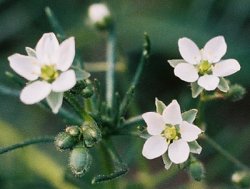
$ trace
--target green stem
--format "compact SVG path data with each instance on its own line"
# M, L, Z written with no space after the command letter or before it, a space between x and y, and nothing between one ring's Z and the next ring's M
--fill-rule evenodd
M217 143L211 138L207 135L203 135L204 140L208 142L208 144L209 144L222 155L227 159L233 163L240 168L244 169L248 169L249 171L249 167L245 165L227 151L224 149ZM204 107L206 102L212 99L208 98L207 97L204 93L201 93L200 98L198 105L198 116L197 125L201 127L204 122Z
M73 108L80 117L82 117L82 111L83 109L72 94L68 93L64 93L64 97Z
M45 136L47 137L42 137L31 139L28 140L21 143L16 144L6 147L4 147L0 148L0 154L1 154L12 151L13 150L14 150L25 147L30 145L42 143L49 143L54 142L54 138L56 137L53 136Z
M141 77L143 70L143 69L145 65L148 61L150 53L150 41L149 37L145 32L144 37L143 49L140 61L133 79L122 101L119 109L119 113L118 118L123 117L126 112L128 108L128 106L131 100L134 96L134 93L135 89L137 86Z
M244 164L235 157L229 153L229 152L224 149L211 138L209 136L205 135L203 135L204 140L209 144L222 155L228 160L230 161L240 168L243 169L249 170L250 168L246 165Z
M107 105L110 109L111 108L113 104L114 89L115 73L114 75L115 67L115 47L116 43L115 36L115 30L113 26L108 32L107 47L107 64L106 81L106 97Z
M62 39L65 39L66 37L65 33L63 29L59 23L57 18L56 17L54 13L51 9L50 7L46 7L45 10L45 12L47 16L51 26L56 34L56 35Z

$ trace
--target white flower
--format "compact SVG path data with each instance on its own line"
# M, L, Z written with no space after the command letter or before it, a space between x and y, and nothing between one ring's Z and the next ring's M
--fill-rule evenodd
M95 3L97 4L93 4L89 7L88 12L88 14L90 19L94 24L99 22L103 22L106 18L110 17L110 12L106 5L102 3Z
M220 78L231 75L240 70L240 66L237 60L233 59L220 60L225 55L227 48L225 41L223 36L218 36L211 39L205 44L204 48L200 50L195 43L191 40L187 38L183 38L179 39L178 43L179 49L181 55L184 60L181 59L177 60L169 60L170 65L175 68L173 73L182 80L193 83L194 82L198 82L198 85L208 91L214 90L219 86Z
M54 113L58 112L62 104L63 98L63 92L68 90L72 88L76 83L76 78L75 71L69 69L72 64L75 54L75 42L73 37L68 38L59 45L59 43L54 33L45 33L39 41L34 49L27 47L26 49L28 56L19 54L15 54L11 55L8 59L10 63L10 67L17 73L21 76L30 81L24 88L21 92L20 97L21 101L26 104L33 104L41 101L46 98L49 105Z
M147 132L151 135L146 141L143 147L142 155L148 159L153 159L158 157L164 154L168 149L168 156L172 163L179 164L185 162L188 158L190 152L197 153L201 153L201 148L196 152L193 151L189 145L189 143L194 141L199 137L197 136L201 133L201 129L200 129L192 123L193 119L190 122L183 120L179 104L176 100L173 100L168 106L164 108L162 114L154 112L148 112L143 114L142 116L147 125Z

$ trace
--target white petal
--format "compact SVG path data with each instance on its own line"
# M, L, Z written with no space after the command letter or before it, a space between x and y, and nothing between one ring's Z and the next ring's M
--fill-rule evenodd
M190 149L187 142L186 142L182 140L179 140L175 141L171 144L169 145L168 154L168 155L170 159L173 163L178 164L185 162L188 158L189 157Z
M35 49L36 49L36 55L39 60L41 64L54 64L57 62L58 54L57 54L58 52L59 44L57 39L54 33L45 33L38 42Z
M192 65L187 63L181 63L177 65L174 70L174 74L182 80L188 82L195 82L198 78L199 77L197 69Z
M142 114L142 116L147 125L147 130L149 134L154 135L158 135L163 131L165 127L165 123L162 116L160 114L153 112L149 112Z
M52 90L55 92L63 92L68 90L72 88L76 83L76 79L75 72L72 70L68 70L68 71L61 73L59 77L52 83Z
M225 55L227 48L227 46L225 40L223 36L218 36L209 40L204 47L203 56L204 54L204 59L208 60L208 62L213 63L217 62Z
M198 64L201 60L201 54L199 49L195 43L191 40L187 38L181 38L180 40L179 38L178 44L180 53L184 60L188 62L189 63L194 64Z
M69 68L72 64L74 59L75 53L75 41L74 37L71 37L61 43L59 49L58 57L57 68L62 71L65 71L69 69Z
M196 126L185 121L183 121L180 125L180 130L181 138L185 141L189 142L193 141L197 139L199 134L201 133L201 129Z
M234 59L228 59L226 60L220 61L219 63L215 64L214 68L213 69L213 74L216 76L223 77L231 75L235 73L240 70L241 67L238 61Z
M51 92L47 98L47 102L48 104L52 110L52 111L54 114L58 113L59 110L62 105L63 99L63 94L62 92L60 93Z
M179 64L182 63L186 63L186 61L182 59L171 59L173 60L168 60L168 62L170 65L171 66L174 68Z
M21 101L26 104L33 104L39 102L48 96L51 91L51 84L48 83L44 81L36 81L32 83L27 85L21 92L20 97Z
M38 61L33 57L26 56L19 54L15 54L9 57L8 58L8 59L10 63L10 67L18 74L26 79L31 81L36 80L39 76L40 72L40 68L36 62Z
M146 142L144 144L142 152L143 156L147 158L148 159L153 159L158 157L165 153L167 151L168 145L165 138L164 138L160 136L153 136L146 140Z
M163 112L163 117L165 121L165 123L170 124L177 125L175 124L180 124L182 121L182 119L180 107L177 101L175 100L173 100L165 109Z
M31 57L35 57L36 59L36 51L33 49L29 47L25 47L25 48L27 55Z
M211 75L203 75L205 76L201 76L198 81L198 85L199 85L204 88L204 89L208 91L215 90L219 83L219 78L217 76Z

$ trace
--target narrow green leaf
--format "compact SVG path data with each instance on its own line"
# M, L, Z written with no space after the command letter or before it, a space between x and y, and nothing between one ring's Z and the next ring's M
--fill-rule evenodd
M171 167L172 163L167 154L165 153L162 155L162 159L165 166L166 171L167 170Z
M189 142L188 144L190 148L190 151L191 153L200 154L202 150L202 147L196 142L198 141L192 141L194 142Z
M197 82L195 82L191 83L191 85L192 97L195 98L199 96L199 95L203 90L203 88L198 85Z
M155 101L156 111L157 113L162 114L163 112L166 107L166 105L161 101L156 98L155 97Z
M188 111L182 113L182 116L183 120L188 122L189 123L193 123L193 122L195 119L198 112L198 110L196 109L192 109Z
M225 78L220 78L220 81L218 87L219 90L226 93L227 91L228 93L229 88L229 84L228 80L224 79Z
M111 142L111 141L106 142L102 141L103 149L107 154L106 158L110 158L113 164L113 167L114 171L109 174L102 174L95 176L92 180L92 184L100 183L112 180L113 179L117 178L127 173L129 169L128 168L126 164L122 162L122 161L114 148L112 143Z
M45 12L47 16L52 28L56 34L57 36L58 37L63 40L67 37L66 36L64 32L64 31L59 23L59 22L54 13L51 9L50 7L46 7L45 10Z

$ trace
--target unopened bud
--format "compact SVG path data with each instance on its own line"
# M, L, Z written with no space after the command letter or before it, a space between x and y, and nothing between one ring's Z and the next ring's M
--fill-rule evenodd
M101 131L94 120L90 120L92 121L88 121L84 122L81 128L82 128L82 132L84 140L84 142L87 147L91 147L93 146L100 141L102 137L101 132Z
M101 3L96 3L91 5L88 10L88 15L91 22L97 29L101 30L105 30L111 27L112 27L113 22L112 19L110 12L108 8L105 4Z
M195 160L190 163L189 167L189 171L192 178L197 181L201 181L205 176L205 169L202 163L199 161L195 159Z
M79 94L84 90L82 89L86 88L86 84L85 81L78 81L77 84L69 91L73 94Z
M72 136L78 136L80 133L80 128L77 126L70 126L68 127L67 127L65 131L68 133Z
M90 98L93 94L93 88L92 90L91 86L89 86L87 87L82 90L82 94L84 98Z
M238 186L238 187L243 188L250 188L250 172L248 171L239 171L235 172L232 176L232 182Z
M65 132L62 132L58 134L55 139L55 143L56 147L60 150L70 149L71 148L75 145L77 141L75 137L71 136L70 134Z
M72 171L75 175L80 177L84 175L89 169L92 163L92 157L89 153L88 149L84 146L83 145L79 145L75 147L74 147L70 154L69 160L69 164Z
M246 89L240 85L236 84L232 85L231 84L229 91L225 94L225 98L230 100L234 102L240 100L244 97L246 93Z

